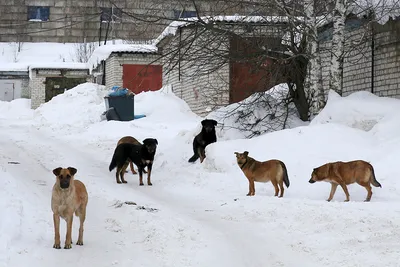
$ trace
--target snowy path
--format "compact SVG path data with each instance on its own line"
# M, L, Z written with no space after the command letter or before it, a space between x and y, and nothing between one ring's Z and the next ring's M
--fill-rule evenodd
M7 254L0 257L0 266L25 266L27 262L37 266L71 265L76 263L80 266L199 266L300 266L361 266L396 266L400 257L400 209L397 202L383 203L384 199L372 203L354 202L349 203L314 201L292 193L282 200L265 196L265 190L260 185L259 196L249 198L243 196L243 188L239 193L218 180L218 174L209 174L195 165L183 168L164 168L162 161L170 158L166 151L160 151L161 163L153 174L153 187L137 187L137 176L129 175L127 185L116 185L113 173L108 172L108 162L97 154L104 152L88 146L79 147L80 143L66 142L44 134L31 126L3 124L0 128L7 128L7 133L0 132L0 167L5 177L1 184L8 200L4 205L8 219L0 221L0 228L7 238L2 238L0 244ZM51 189L55 180L51 169L68 164L79 169L76 178L85 182L89 193L89 202L83 247L74 246L70 251L53 249L53 229L50 205ZM126 201L133 201L142 206L159 209L155 212L150 212L126 205L118 208L114 204ZM77 224L74 220L73 242L77 235ZM65 224L61 225L62 243L65 235ZM17 161L22 164L8 164L9 161ZM201 183L195 186L193 182Z
M293 266L303 255L293 252L287 257L289 249L277 240L273 241L276 236L264 243L255 231L248 231L231 221L223 220L219 217L205 211L201 203L191 201L187 202L163 192L158 191L156 187L150 188L146 187L136 188L116 185L107 169L108 163L97 161L87 154L74 150L71 145L50 139L33 129L27 133L27 128L14 126L5 133L0 133L0 146L5 155L0 164L11 174L18 190L23 195L17 196L18 202L14 204L19 211L20 221L13 226L16 235L10 240L9 249L8 266L21 266L28 260L35 265L46 266L53 266L59 262L70 263L77 262L81 265L87 264L92 265L95 261L98 266L108 266L112 265L127 266L133 263L137 266L210 266L216 264L220 266L260 266L266 264L273 266ZM58 166L66 167L65 163L78 168L77 178L84 181L88 187L89 203L84 239L85 246L81 247L74 246L70 251L52 250L53 234L50 205L51 190L54 180L51 170ZM118 201L133 201L137 204L159 209L158 213L143 210L137 210L132 206L112 207ZM22 163L17 165L6 164L9 160ZM73 240L77 234L77 224L74 224ZM303 259L309 266L313 266L309 260ZM64 237L65 225L60 232Z

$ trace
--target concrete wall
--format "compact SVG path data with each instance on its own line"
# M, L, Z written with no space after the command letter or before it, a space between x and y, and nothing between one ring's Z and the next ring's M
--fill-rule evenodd
M117 22L110 25L109 39L113 37L117 39L139 39L143 40L155 38L161 33L165 26L169 24L170 20L162 20L152 24L145 23L128 15L130 13L165 17L170 19L174 19L174 10L195 10L189 1L183 6L182 1L176 0L163 1L155 0L117 0L113 1L103 0L31 0L27 1L23 0L0 1L0 24L5 25L9 25L11 27L0 27L0 42L82 42L85 37L87 42L98 41L101 28L102 34L101 38L103 41L108 23L101 23L100 19L101 7L112 7L112 2L126 13L117 18ZM235 9L227 8L222 4L216 5L209 1L201 1L195 1L202 15L208 15L212 14L223 15L232 15L236 13L245 14L252 11L239 6ZM49 21L44 22L28 21L28 6L46 6L50 7Z
M357 21L349 21L345 39L345 53L343 69L343 97L357 91L365 91L372 92L379 96L386 96L400 98L400 20L396 21L389 21L384 25L374 24L374 35L372 35L371 29L368 24ZM329 69L331 40L330 42L328 30L320 34L320 41L321 59L323 74L323 86L327 94L329 90Z

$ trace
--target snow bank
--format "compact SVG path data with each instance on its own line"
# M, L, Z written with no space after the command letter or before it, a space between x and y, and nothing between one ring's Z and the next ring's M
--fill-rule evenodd
M327 103L324 109L311 121L310 125L329 123L336 123L345 125L349 127L360 129L366 131L370 131L377 123L398 118L397 111L400 110L400 101L396 99L383 97L379 97L371 93L364 91L354 93L346 97L340 97L335 91L330 91L328 97Z
M217 120L219 123L218 128L218 137L222 140L226 140L242 138L246 138L277 130L281 130L286 119L286 109L283 103L283 99L287 97L288 89L286 84L282 84L277 86L264 93L255 93L241 102L235 103L219 109L210 113L207 117ZM300 120L296 111L293 105L289 105L289 114L286 123L285 128L291 128L309 124Z
M31 119L33 116L33 111L31 108L31 100L22 98L20 99L16 99L9 102L5 101L0 101L0 119Z
M105 106L104 97L107 93L104 86L91 83L83 83L61 94L54 97L48 102L43 104L34 111L34 121L36 126L40 128L45 127L52 129L53 131L66 133L75 133L83 131L85 129L90 125L101 120L100 116L105 110Z

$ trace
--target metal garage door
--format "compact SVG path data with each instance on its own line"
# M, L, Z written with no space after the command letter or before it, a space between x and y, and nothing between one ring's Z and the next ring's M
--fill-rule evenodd
M127 88L133 92L137 94L143 91L152 91L159 90L162 86L162 65L143 65L123 64L123 87Z
M12 101L14 98L14 83L2 83L0 86L0 100L3 101Z

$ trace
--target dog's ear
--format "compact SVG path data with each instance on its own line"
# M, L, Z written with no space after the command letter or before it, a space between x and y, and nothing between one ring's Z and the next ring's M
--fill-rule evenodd
M211 120L214 126L217 126L218 122L215 120Z
M59 175L62 169L61 167L57 167L59 168L55 168L53 171L53 173L55 176L59 176Z
M248 151L244 151L244 153L243 153L245 157L247 157L249 153Z
M77 169L73 167L69 167L67 168L72 176L73 176L77 173Z
M156 144L158 145L158 143L157 139L153 139Z
M202 126L205 126L206 120L202 120L201 122Z
M237 157L239 154L239 152L234 152L234 153Z

